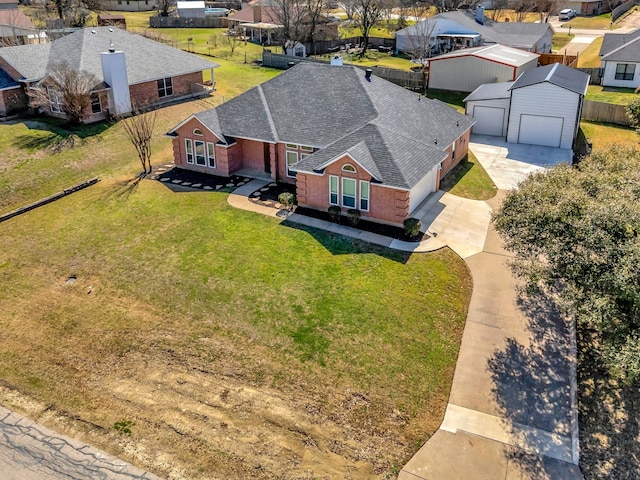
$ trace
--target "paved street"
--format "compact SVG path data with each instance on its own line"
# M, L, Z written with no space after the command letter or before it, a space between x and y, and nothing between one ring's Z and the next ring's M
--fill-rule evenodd
M0 479L5 480L127 480L137 479L146 480L161 480L160 478L77 440L56 433L16 413L0 407Z

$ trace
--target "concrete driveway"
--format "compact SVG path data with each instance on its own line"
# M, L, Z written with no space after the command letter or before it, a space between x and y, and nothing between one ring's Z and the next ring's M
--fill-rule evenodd
M507 143L502 137L472 134L469 145L470 149L500 190L510 190L516 187L528 174L562 163L572 163L572 150L532 145Z

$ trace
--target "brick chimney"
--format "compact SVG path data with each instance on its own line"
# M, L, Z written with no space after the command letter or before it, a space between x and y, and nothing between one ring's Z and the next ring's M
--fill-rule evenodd
M260 23L262 20L262 15L261 6L259 5L254 5L253 8L253 22L256 23Z

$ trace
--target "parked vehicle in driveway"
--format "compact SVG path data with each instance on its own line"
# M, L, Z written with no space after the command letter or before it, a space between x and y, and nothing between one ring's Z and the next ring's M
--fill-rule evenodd
M564 9L560 11L559 16L559 20L570 20L576 16L577 12L573 9Z

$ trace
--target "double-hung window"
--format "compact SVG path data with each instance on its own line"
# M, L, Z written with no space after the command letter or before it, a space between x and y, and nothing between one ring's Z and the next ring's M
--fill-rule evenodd
M186 162L189 164L193 164L194 162L193 147L193 140L188 138L184 140L186 141L185 142Z
M360 207L360 210L365 211L369 211L369 186L370 186L369 182L360 180L359 184L360 188L360 199L359 203Z
M215 168L215 144L211 142L207 142L207 150L208 166L211 168Z
M616 65L615 80L633 80L636 66L635 64L629 64L620 63Z
M195 156L196 164L200 166L206 166L205 141L194 140L195 152Z
M64 104L63 97L62 93L58 90L52 87L47 87L47 91L49 99L51 112L58 113L64 113Z
M350 178L342 177L342 206L350 208L356 208L356 180Z
M329 205L339 205L339 184L338 177L331 175L329 178Z
M161 98L173 95L172 79L169 77L157 80L158 94L160 98Z
M100 98L99 94L95 93L91 95L91 109L93 114L96 114L102 112L102 107Z

